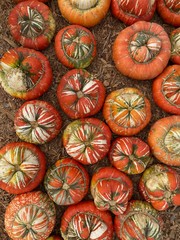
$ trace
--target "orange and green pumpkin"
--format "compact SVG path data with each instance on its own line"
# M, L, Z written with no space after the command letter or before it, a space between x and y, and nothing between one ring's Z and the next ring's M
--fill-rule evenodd
M170 60L175 64L179 64L180 66L180 27L178 28L177 28L171 31L170 35L171 47L171 56Z

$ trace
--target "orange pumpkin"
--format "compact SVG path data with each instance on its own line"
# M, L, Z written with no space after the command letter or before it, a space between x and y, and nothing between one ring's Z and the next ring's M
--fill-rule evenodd
M30 1L28 0L14 0L15 3L18 3L24 1ZM48 0L37 0L35 1L44 2L48 2Z
M171 47L171 59L170 57L171 61L175 64L179 64L180 66L180 27L178 28L177 28L172 31L171 31L170 35Z
M61 13L64 18L72 24L76 24L81 25L87 27L92 27L98 24L106 15L110 6L110 4L111 0L87 0L89 1L81 0L58 0L58 5Z
M123 88L111 92L106 98L103 108L103 115L107 124L108 124L111 130L116 134L126 136L131 136L141 131L149 122L151 118L151 106L149 100L143 95L141 91L135 88Z
M143 21L139 21L121 31L116 38L112 50L112 55L116 68L124 75L130 78L140 80L147 80L152 79L158 76L163 70L167 65L170 58L171 50L171 44L168 36L163 27L156 23L152 23Z
M180 116L175 115L172 115L167 117L158 120L154 123L150 129L148 136L148 143L151 149L152 153L159 161L168 165L176 166L180 166L180 143L179 145L180 139Z

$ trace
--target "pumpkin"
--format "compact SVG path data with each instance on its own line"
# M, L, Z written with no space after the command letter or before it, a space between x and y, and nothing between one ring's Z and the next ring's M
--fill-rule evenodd
M36 0L31 0L27 1L24 1L17 4L11 11L8 18L8 23L12 37L19 43L24 47L31 48L38 50L42 50L48 47L54 35L55 31L55 21L53 17L52 13L48 6L41 2L37 2Z
M6 209L4 222L6 231L9 236L12 240L18 240L16 239L23 240L46 240L51 233L55 225L56 215L56 211L54 203L49 199L48 195L40 191L31 192L22 194L15 197L9 204Z
M120 171L112 167L102 167L93 174L91 181L91 193L94 199L94 202L97 208L102 211L110 210L112 213L116 215L123 214L127 208L128 202L132 196L133 190L133 185L131 179L126 175Z
M59 160L54 164L50 167L46 173L44 180L44 184L46 191L51 199L57 204L60 205L69 205L74 204L79 202L84 198L88 191L89 187L89 176L87 172L83 166L81 164L74 160L70 158L64 158Z
M118 137L112 142L109 153L108 152L108 157L112 165L119 170L124 172L128 174L138 174L143 172L148 164L152 161L152 159L150 149L147 143L136 137Z
M180 116L174 115L170 115L172 116L165 117L158 120L152 125L148 134L148 143L151 149L152 153L159 161L168 165L175 166L180 166L180 143L179 145L180 139Z
M15 3L18 3L24 1L29 1L27 0L14 0ZM48 0L37 0L35 1L44 2L48 2Z
M0 61L0 81L2 86L7 93L14 97L19 98L25 100L29 100L37 98L47 91L50 86L52 82L53 75L52 74L52 70L49 61L45 55L38 51L31 49L21 47L19 48L15 48L8 50L10 51L5 52Z
M146 169L141 178L139 184L139 189L146 201L150 202L155 209L159 211L162 211L167 209L172 206L180 206L180 176L177 171L168 166L160 164L156 164L149 167L151 168Z
M103 115L106 122L109 126L112 131L116 134L126 136L131 136L141 131L149 122L151 118L151 106L149 100L143 95L141 91L135 88L129 88L123 88L115 90L108 94L105 101L103 108Z
M118 35L115 40L112 49L112 55L115 65L119 72L128 77L133 79L140 80L147 80L152 79L158 76L163 70L167 65L170 58L171 52L171 44L168 36L163 27L156 23L142 21L138 21L122 30Z
M114 225L115 231L119 239L124 240L133 240L137 239L138 240L142 239L155 240L160 240L162 236L162 231L163 221L156 210L148 203L144 201L134 200L132 200L129 204L127 209L125 213L120 215L116 216L115 217Z
M106 15L110 6L110 4L111 0L90 0L86 1L82 0L58 0L58 5L61 13L64 18L72 24L76 24L81 25L87 27L92 27L100 23L102 20Z
M152 18L156 9L156 0L124 0L112 0L111 3L111 10L113 15L117 18L123 22L127 25L130 25L138 21L142 21L142 20L146 21L150 21Z
M63 141L63 146L65 147L66 151L71 157L85 165L93 164L101 160L106 156L108 152L110 147L111 137L111 132L108 126L102 121L96 118L83 118L85 119L81 119L75 120L67 125L63 133L62 139Z
M31 100L33 101L26 101L17 111L15 115L14 122L15 129L16 133L21 140L32 143L37 144L42 144L47 142L51 140L56 137L59 133L62 125L62 120L60 115L58 111L49 103L45 101L35 100Z
M180 66L180 27L178 28L177 28L172 31L171 31L170 35L171 47L171 56L170 60L175 64L179 64Z
M176 114L180 115L180 69L180 65L173 65L166 67L162 73L153 81L152 90L153 98L156 104L165 111L170 113L172 114Z
M102 82L95 77L84 69L74 69L67 72L62 78L59 83L57 91L57 95L61 109L72 119L82 118L91 116L97 113L101 108L104 102L105 96L105 88Z
M0 188L12 194L18 194L27 192L32 190L36 188L40 184L44 177L46 169L46 162L44 153L40 149L34 145L29 143L23 142L12 142L7 144L0 149Z
M89 66L93 60L96 55L97 52L96 47L96 41L94 35L86 28L79 25L69 25L69 26L62 28L57 34L55 38L55 44L54 46L57 57L61 63L65 66L69 68L85 68Z
M179 0L158 0L157 3L157 11L158 13L164 21L165 22L173 26L178 27L180 26L180 15L179 11L180 7L180 3Z
M72 205L67 208L64 213L61 219L60 231L63 238L64 239L76 239L81 240L85 239L94 240L94 239L99 240L112 240L113 234L113 227L112 218L109 212L105 211L101 211L97 209L93 202L93 201L88 200L90 201L83 201L75 205Z
M57 235L53 235L48 238L45 240L61 240L63 239L59 236Z

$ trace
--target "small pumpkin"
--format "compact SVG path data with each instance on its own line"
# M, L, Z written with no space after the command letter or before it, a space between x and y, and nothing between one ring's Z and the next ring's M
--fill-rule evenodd
M56 204L61 205L68 205L75 204L79 202L84 198L88 191L89 187L89 176L87 172L83 166L76 161L70 158L64 158L59 160L54 164L50 167L46 173L44 180L44 185L47 192L49 196Z
M151 118L151 106L149 100L145 97L141 91L135 88L129 88L124 88L113 91L107 95L103 108L103 115L106 122L109 126L112 131L116 134L126 136L131 136L141 131L149 122Z
M64 239L68 239L68 238L81 240L85 239L94 240L92 239L101 240L112 240L113 234L113 225L112 218L110 213L106 211L101 211L97 209L93 202L93 201L88 200L90 201L83 201L75 205L72 205L67 208L64 213L61 219L60 231L63 238Z
M120 171L112 167L102 167L97 171L93 175L91 181L91 193L94 199L94 202L97 208L102 211L110 210L112 213L116 215L123 214L127 208L128 202L132 196L133 190L133 185L131 179L126 175Z
M108 152L110 147L111 137L111 132L108 126L102 121L96 118L85 118L83 119L79 119L74 121L69 124L68 124L63 133L62 139L63 141L63 145L65 148L67 152L71 157L85 165L93 164L101 160L106 156Z
M180 8L180 4L179 0L158 0L157 3L157 11L158 13L164 21L165 22L171 25L176 27L180 27L180 14L179 10Z
M18 3L24 1L30 1L28 0L14 0L15 3ZM35 0L37 1L46 3L44 2L48 2L48 0Z
M180 66L180 27L178 28L177 28L172 31L171 31L170 35L171 47L171 56L170 60L175 64L179 64Z
M7 144L0 149L0 188L12 194L18 194L27 192L32 190L36 188L42 181L44 177L46 169L46 162L44 153L36 146L32 144L24 142L12 142Z
M69 26L62 28L57 34L55 38L55 44L54 46L57 57L61 63L65 66L69 68L85 68L89 66L93 60L96 55L97 51L96 46L96 41L94 35L86 28L82 26L78 25L69 25Z
M146 169L141 178L139 184L139 189L146 201L150 202L155 209L159 211L162 211L167 209L172 206L180 206L180 176L177 171L168 166L160 164L156 164L149 167L151 168Z
M52 74L52 70L49 61L45 55L38 51L32 49L20 47L21 48L15 48L8 50L10 51L5 52L0 61L0 81L2 86L7 93L14 97L19 98L25 100L31 100L39 97L48 90L52 82L53 75Z
M105 88L102 82L96 78L90 73L83 69L74 69L67 72L62 78L59 83L57 91L57 95L61 109L72 119L82 118L91 116L97 113L101 108L104 102L105 96Z
M106 15L110 6L110 4L111 0L90 0L86 1L82 0L58 0L58 5L61 13L64 18L72 24L76 24L81 25L87 27L92 27L100 23L102 20Z
M115 216L114 226L116 234L120 240L132 240L139 239L160 240L162 236L162 231L163 221L162 219L156 210L148 203L144 201L135 200L131 200L129 204L127 209L125 213L117 216Z
M156 23L143 21L139 21L126 28L119 33L114 42L112 49L112 55L115 65L119 72L128 77L133 79L140 80L149 80L154 78L158 76L163 70L167 65L170 58L171 52L171 44L168 36L163 27Z
M156 0L128 0L122 1L116 0L112 0L111 3L111 10L113 15L117 18L123 22L127 25L130 25L138 21L142 21L142 20L146 21L150 21L152 18L155 12L156 8Z
M58 111L49 103L45 101L35 100L31 100L33 101L26 101L17 111L15 115L14 122L15 129L16 133L21 140L32 143L37 144L43 144L49 141L50 141L58 135L60 131L62 124L62 120L60 115Z
M112 142L109 153L108 152L108 157L113 166L119 170L124 172L128 174L138 174L143 172L147 166L152 160L150 149L150 148L147 143L136 137L118 137Z
M22 194L15 197L9 204L6 209L4 222L6 231L10 238L13 240L19 239L20 240L46 240L51 233L55 225L56 215L56 211L54 203L50 199L47 194L40 191L31 192Z
M179 145L180 139L180 116L174 115L169 116L158 120L152 125L148 134L148 145L150 146L152 154L161 162L172 166L180 166L180 143Z
M24 47L31 48L38 50L42 50L48 47L54 35L55 31L55 20L49 7L41 1L33 0L27 1L22 1L15 6L11 11L8 18L8 23L12 37L19 43Z
M153 98L156 104L165 111L174 114L180 115L180 65L172 65L167 67L166 67L162 73L153 81L152 90Z

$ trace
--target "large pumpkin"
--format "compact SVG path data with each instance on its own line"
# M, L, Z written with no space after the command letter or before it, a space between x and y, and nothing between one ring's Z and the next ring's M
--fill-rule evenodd
M60 231L63 238L64 239L75 239L82 240L86 239L91 240L104 240L104 239L108 240L112 240L113 234L113 227L112 218L109 212L105 211L101 211L97 209L93 202L94 201L83 201L75 205L69 206L65 211L61 219Z
M160 164L156 164L149 167L151 168L146 169L141 178L139 184L140 191L145 199L147 201L151 203L153 207L159 211L162 211L167 209L172 206L180 206L180 176L177 171L168 166Z
M121 31L116 38L112 50L112 55L116 68L124 75L130 78L140 80L147 80L152 79L158 76L163 70L167 65L170 58L171 52L171 44L168 36L163 27L156 23L143 21L139 21Z
M20 47L21 48L15 48L5 52L0 61L0 80L1 84L5 91L11 95L11 96L26 100L34 99L39 97L48 90L52 81L52 70L49 61L45 55L38 51L32 49Z
M15 197L6 208L4 223L5 223L5 228L7 233L12 240L18 240L16 239L23 240L46 240L51 233L55 225L56 215L56 211L54 203L50 199L47 194L40 191L28 192L30 193L21 194Z
M10 31L14 39L24 47L36 49L37 50L41 50L47 48L51 41L54 35L55 31L55 21L53 17L52 13L48 6L41 2L36 1L34 0L31 0L27 1L23 1L17 4L11 11L8 18L8 22L10 29Z
M85 70L81 69L74 69L67 72L62 78L59 83L57 91L57 95L59 102L61 108L69 117L74 119L88 117L93 115L97 113L101 108L104 102L105 96L105 88L102 82Z
M44 177L46 169L46 162L44 153L40 149L34 145L29 143L23 142L13 142L7 144L0 149L0 188L1 188L10 193L15 194L25 193L34 189L40 184Z
M180 27L178 28L177 28L171 31L170 35L171 47L171 59L170 57L171 61L175 64L179 64L180 66Z
M103 108L103 115L107 123L111 129L115 134L126 136L130 136L136 134L142 130L149 122L151 118L151 106L149 100L145 97L141 91L135 88L129 88L124 88L112 91L106 98Z
M128 202L132 196L133 190L133 185L131 179L126 175L120 171L112 167L102 167L97 171L93 175L91 181L91 193L94 199L94 202L97 208L102 211L110 210L113 214L118 215L124 213L127 207L128 203Z

